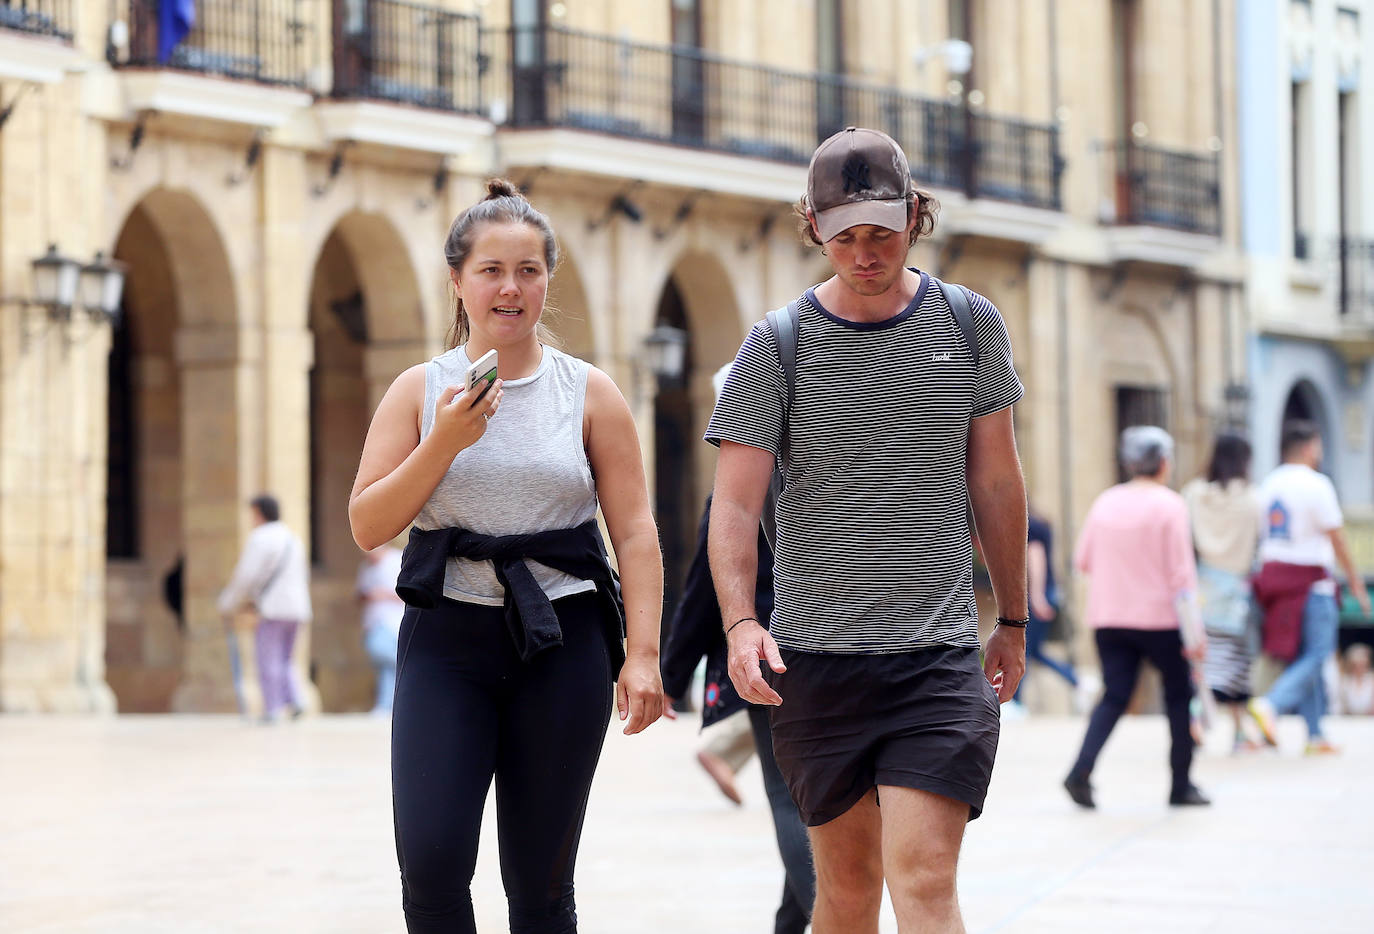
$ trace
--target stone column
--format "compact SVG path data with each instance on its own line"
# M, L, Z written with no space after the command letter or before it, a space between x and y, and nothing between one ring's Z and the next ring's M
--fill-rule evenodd
M1027 275L1027 310L1024 329L1013 351L1020 370L1024 373L1026 393L1020 405L1018 424L1018 447L1026 469L1029 500L1040 510L1051 516L1064 515L1062 472L1072 467L1062 456L1066 453L1060 443L1062 407L1067 405L1064 365L1068 362L1059 360L1061 344L1060 272L1056 261L1036 256L1031 259ZM1064 548L1059 548L1060 554L1054 556L1058 567Z
M401 340L369 343L364 352L364 378L367 384L367 404L370 419L389 387L400 374L410 367L428 360L432 355L426 342L418 337L412 340Z
M259 208L263 229L261 312L264 396L261 401L263 445L261 467L264 489L279 498L283 522L301 539L309 554L311 537L310 494L310 374L314 364L314 337L308 326L310 285L314 258L306 255L300 233L309 190L302 151L268 146L263 153ZM312 711L320 710L319 695L309 677L310 626L301 626L293 652L296 683L303 692L302 702Z
M250 529L246 503L257 490L259 439L253 428L261 394L259 343L250 332L232 326L211 326L181 328L175 336L175 356L182 373L182 522L186 553L184 610L186 621L182 678L170 703L176 712L226 712L236 710L228 647L215 599L227 581Z

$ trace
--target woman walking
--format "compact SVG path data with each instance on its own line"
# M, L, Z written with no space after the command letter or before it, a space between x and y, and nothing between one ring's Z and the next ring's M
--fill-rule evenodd
M1167 487L1173 460L1173 440L1161 427L1141 426L1126 429L1121 436L1120 457L1130 479L1101 493L1090 509L1078 542L1074 565L1090 578L1086 620L1093 627L1102 667L1104 694L1092 713L1080 753L1064 783L1071 799L1084 808L1095 807L1090 777L1099 753L1131 699L1142 660L1147 659L1160 671L1171 738L1170 760L1172 783L1168 799L1171 805L1205 805L1211 803L1190 781L1193 748L1188 712L1192 691L1188 660L1203 657L1206 642L1200 631L1193 633L1197 574L1189 531L1187 508L1181 496ZM1181 634L1181 616L1190 624L1186 642Z
M662 565L633 418L624 399L606 374L547 345L539 325L558 250L551 224L506 180L492 180L486 197L453 221L444 248L457 299L451 350L398 376L380 403L368 435L349 506L354 538L366 550L390 540L414 522L398 589L409 605L401 630L392 737L393 806L407 928L413 932L475 932L470 892L484 803L494 776L501 865L512 932L575 932L574 866L589 790L609 720L612 690L626 734L639 732L660 717L663 703L658 667ZM595 521L599 504L622 570L623 615ZM495 349L500 380L464 388L468 366Z
M1028 533L1027 556L1029 622L1026 636L1027 676L1034 661L1053 671L1067 682L1074 691L1076 701L1079 680L1071 662L1058 660L1044 651L1044 644L1049 634L1049 628L1059 614L1060 602L1052 561L1052 530L1048 521L1033 511L1028 513ZM1021 705L1026 683L1030 678L1026 676L1018 686L1012 702Z
M1235 729L1234 752L1260 748L1243 730L1243 708L1250 698L1254 635L1251 631L1251 597L1248 579L1253 567L1259 536L1258 522L1259 498L1249 479L1251 446L1243 437L1225 432L1217 437L1205 478L1195 478L1181 492L1189 508L1193 544L1198 558L1199 604L1208 642L1204 670L1206 685L1218 702L1229 707Z

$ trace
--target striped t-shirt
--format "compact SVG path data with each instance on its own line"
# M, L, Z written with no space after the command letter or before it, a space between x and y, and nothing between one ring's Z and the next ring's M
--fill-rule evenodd
M971 302L980 355L976 374L970 351L939 287L923 272L917 293L907 308L885 322L849 322L826 311L809 288L799 302L797 366L784 489L777 507L776 601L770 629L779 645L795 650L842 654L876 654L943 645L978 645L965 469L969 417L985 416L1015 403L1022 394L1005 325L995 305L973 292ZM725 382L705 436L712 444L726 440L780 453L786 390L772 331L761 321L750 330Z

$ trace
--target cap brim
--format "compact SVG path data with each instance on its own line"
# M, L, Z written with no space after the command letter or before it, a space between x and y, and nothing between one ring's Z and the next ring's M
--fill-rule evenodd
M863 225L873 225L896 231L904 230L908 222L906 199L890 200L866 200L847 203L814 213L821 242L828 241L848 228Z

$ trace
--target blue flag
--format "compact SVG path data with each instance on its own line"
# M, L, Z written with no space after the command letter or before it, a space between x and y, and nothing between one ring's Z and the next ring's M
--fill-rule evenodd
M158 60L160 64L167 64L176 46L182 41L195 25L195 0L161 0L159 7L159 27Z

